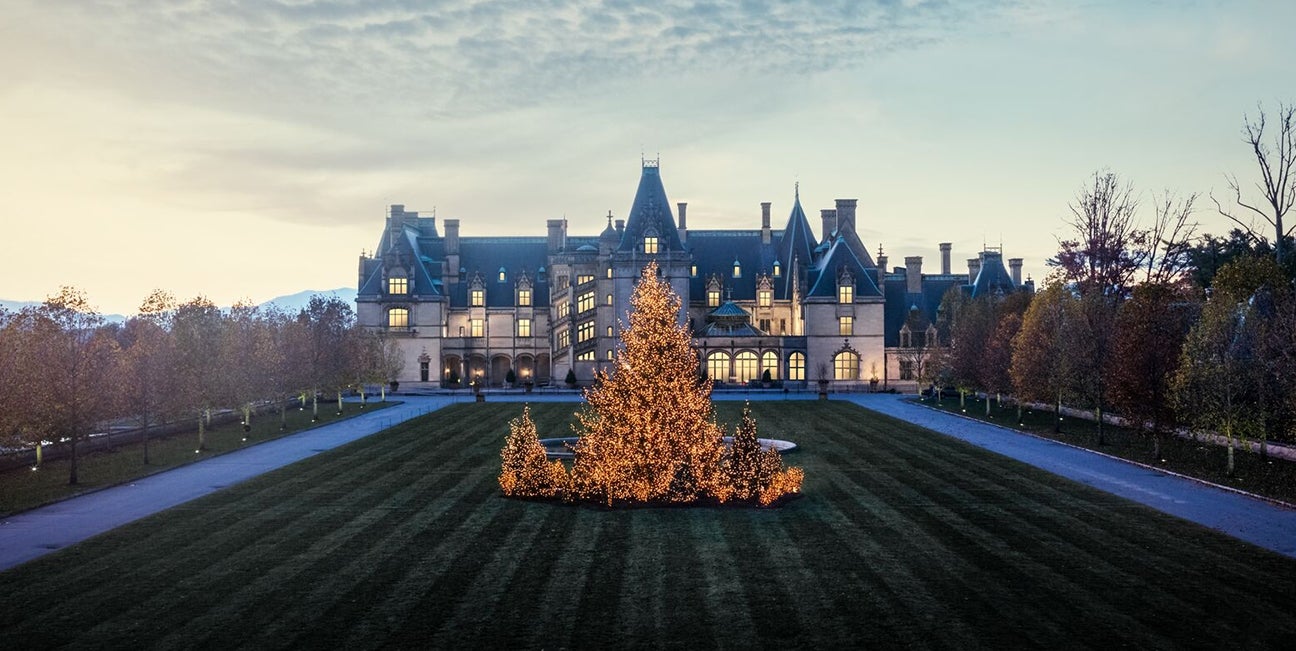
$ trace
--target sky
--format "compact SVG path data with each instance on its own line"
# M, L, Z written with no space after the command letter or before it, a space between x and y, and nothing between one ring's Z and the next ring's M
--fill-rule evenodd
M567 217L570 233L594 235L630 209L643 157L658 158L670 202L689 202L689 229L759 228L761 201L772 201L776 229L789 213L796 183L813 227L836 198L858 198L857 229L871 251L881 246L894 264L921 254L926 272L939 269L938 242L952 242L955 271L986 244L1025 260L1025 273L1043 278L1076 193L1097 170L1109 170L1134 184L1148 219L1159 192L1199 193L1201 231L1223 234L1230 227L1208 198L1229 199L1225 173L1250 186L1258 172L1240 133L1244 116L1296 99L1291 72L1296 3L1280 1L828 0L773 1L483 0L424 2L413 0L109 0L96 2L7 0L0 18L0 299L41 300L65 285L79 287L103 312L131 314L153 288L167 289L182 300L201 294L220 304L356 285L358 255L376 246L388 204L461 221L462 235L544 235L546 219Z

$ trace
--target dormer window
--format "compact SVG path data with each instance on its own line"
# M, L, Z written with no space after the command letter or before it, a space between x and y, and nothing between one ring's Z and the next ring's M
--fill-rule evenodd
M649 235L651 236L645 236L643 241L644 253L649 254L657 254L659 251L659 241L657 237Z
M852 285L844 284L839 286L839 291L838 293L839 303L845 304L854 303L854 288Z
M547 272L545 267L541 266L537 271L537 282L546 282L547 276Z
M772 304L772 291L767 289L762 289L758 291L758 307L770 307Z
M742 274L741 273L741 266L739 261L736 258L733 263L733 274L732 274L734 278L740 278Z
M900 336L900 347L906 348L912 347L912 333L908 325L906 324L901 327L899 334Z
M720 299L721 293L719 289L709 289L707 292L707 307L718 307L720 304Z
M507 274L506 276L506 271L504 267L500 267L498 271L498 282L506 282Z
M694 264L690 266L690 276L693 277L697 277L697 266L698 265Z
M460 281L465 280L466 276L466 268L461 266L458 271L458 277Z
M520 306L532 306L532 293L530 288L519 288L517 294L517 304Z
M780 262L776 260L773 264L773 276L777 278L781 276L781 267Z
M400 276L393 276L388 278L387 288L388 294L399 295L403 295L408 294L408 279L402 275Z
M484 289L480 288L474 288L470 290L470 306L475 307L480 307L484 306Z

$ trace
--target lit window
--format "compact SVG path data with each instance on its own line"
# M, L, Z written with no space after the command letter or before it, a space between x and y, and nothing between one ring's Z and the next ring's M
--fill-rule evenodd
M506 282L506 273L505 268L501 267L498 272L498 282Z
M518 306L532 306L532 294L530 289L518 289Z
M843 336L849 336L853 335L853 316L841 316L839 319L839 334Z
M484 305L484 289L472 289L470 293L470 306L479 307Z
M773 277L781 277L781 267L779 262L775 261L773 265Z
M570 304L566 302L558 303L557 310L557 315L559 319L564 319L568 317L570 313Z
M737 278L741 276L741 267L739 262L735 259L733 266L733 277Z
M613 303L613 296L611 293L607 294L606 295L606 305L611 306Z
M710 354L707 358L707 372L709 377L714 380L720 382L727 381L730 371L730 356L726 353L717 351Z
M607 326L606 332L608 337L612 337L613 335L613 327L611 326Z
M577 276L577 284L580 285L593 281L595 277L593 274L582 274Z
M579 361L595 361L595 354L593 350L579 354L576 359Z
M772 303L772 290L760 290L758 293L758 306L763 307L770 307Z
M517 329L518 333L517 336L526 338L531 336L531 319L523 318L517 320Z
M595 325L592 321L579 324L577 332L577 342L584 342L593 339L595 336Z
M777 380L779 375L778 362L778 355L772 351L767 351L761 355L761 361L762 381L764 378L764 372L768 371L772 380Z
M859 358L856 353L848 351L844 351L837 354L834 358L834 376L836 380L858 380L859 376Z
M749 351L745 351L737 354L734 360L734 369L737 381L745 383L754 380L758 379L758 370L757 357L755 353Z
M658 254L658 238L654 236L648 236L644 238L644 253L651 254Z
M692 264L690 268L690 274L693 278L697 276L697 268L696 264Z
M388 293L403 295L408 293L408 279L404 277L390 277L388 280Z
M565 329L557 333L557 346L560 348L566 348L570 346L570 331Z
M854 299L853 292L853 286L849 285L839 285L839 303L853 303Z
M609 267L606 271L606 277L609 279L613 278L613 271L611 267Z
M707 295L707 303L708 307L718 307L720 303L720 296L721 294L719 290L708 290Z
M606 358L609 360L613 360L614 356L614 352L611 348L606 351Z
M409 310L406 308L393 308L388 311L388 328L407 328L409 325Z
M788 359L788 379L794 381L803 381L805 378L805 357L803 353L799 352L792 352Z
M588 292L578 296L578 313L584 313L595 308L595 296L594 292Z
M484 334L484 319L470 319L470 337L482 337Z

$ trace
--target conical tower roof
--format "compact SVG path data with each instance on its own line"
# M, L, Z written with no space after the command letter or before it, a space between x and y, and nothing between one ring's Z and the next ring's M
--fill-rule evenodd
M633 251L638 249L646 234L654 234L658 239L658 251L682 251L684 248L679 236L675 221L661 180L658 160L643 160L641 178L626 224L624 232L617 251Z

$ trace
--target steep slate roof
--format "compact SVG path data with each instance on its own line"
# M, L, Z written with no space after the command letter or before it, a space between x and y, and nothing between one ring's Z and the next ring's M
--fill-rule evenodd
M916 306L927 323L936 323L940 304L947 291L953 287L965 288L964 277L954 276L927 276L922 284L922 292L918 294L907 293L906 274L902 271L888 274L885 287L884 328L884 345L890 347L900 346L899 331L909 317L911 309Z
M682 251L683 247L661 179L657 161L644 161L639 185L626 223L624 232L617 250L622 251L632 251L637 249L648 228L655 228L658 234L661 250Z
M762 243L761 230L748 230L696 231L690 230L688 234L688 246L692 253L698 273L690 279L690 295L694 301L705 297L708 278L715 274L721 277L726 300L756 300L756 281L759 274L770 275L777 296L788 279L787 262L782 263L782 278L772 278L773 264L776 257L777 239L772 237L770 245ZM739 278L732 277L735 259L739 264L742 272Z
M971 287L971 297L976 298L983 295L992 295L997 292L1004 294L1012 293L1016 288L1003 263L1002 253L997 251L986 251L981 254L981 266L977 276Z
M793 206L786 225L781 234L777 248L777 258L783 270L785 280L792 269L792 260L799 259L799 268L803 270L813 265L813 253L816 241L799 199L799 187L795 193ZM776 297L785 300L791 298L791 282L781 282L776 289Z
M542 283L537 276L537 270L547 264L547 237L465 237L460 239L460 264L467 273L463 281L455 284L449 294L451 305L455 307L468 307L468 288L475 274L480 273L484 283L487 307L510 307L515 305L515 287L520 274L525 272L532 282L532 305L545 307L549 302L549 286L548 277ZM498 272L501 267L505 269L506 277L504 282L498 282Z
M836 298L838 293L837 278L843 267L850 271L855 280L855 297L881 297L882 293L877 286L874 279L874 264L866 265L861 261L845 238L839 238L834 242L820 261L810 273L810 289L806 294L806 298L823 297Z

